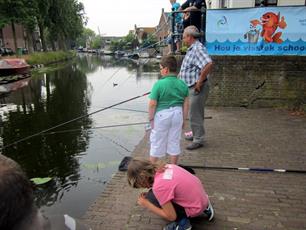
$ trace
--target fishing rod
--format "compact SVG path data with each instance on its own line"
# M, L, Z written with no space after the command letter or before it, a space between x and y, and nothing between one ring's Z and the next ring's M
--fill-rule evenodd
M147 92L147 93L133 97L128 99L114 104L95 111L85 115L80 116L71 120L65 122L54 126L39 132L21 139L9 144L2 147L2 150L14 145L18 143L22 142L31 138L42 134L50 131L57 128L73 122L84 118L100 112L125 103L142 97L150 94L150 92Z
M264 168L253 168L237 167L219 166L210 166L192 165L183 165L184 167L188 167L197 169L218 170L224 170L241 171L260 172L266 172L285 173L295 173L306 174L306 170L287 169L282 169Z

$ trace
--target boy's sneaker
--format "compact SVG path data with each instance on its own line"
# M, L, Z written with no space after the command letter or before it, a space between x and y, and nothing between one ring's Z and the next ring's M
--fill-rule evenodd
M204 212L207 216L208 217L208 221L211 221L214 217L214 210L209 200L208 202L208 206L206 210L204 210Z
M192 227L188 218L183 218L185 219L181 219L179 222L175 222L175 221L170 223L163 228L163 230L191 230L192 228Z

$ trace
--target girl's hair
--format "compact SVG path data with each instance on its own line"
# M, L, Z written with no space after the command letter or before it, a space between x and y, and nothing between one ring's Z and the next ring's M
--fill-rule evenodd
M148 186L152 186L154 181L154 177L156 172L163 172L166 164L162 162L158 163L151 163L149 160L138 158L131 160L128 166L127 177L129 185L134 188L144 188Z

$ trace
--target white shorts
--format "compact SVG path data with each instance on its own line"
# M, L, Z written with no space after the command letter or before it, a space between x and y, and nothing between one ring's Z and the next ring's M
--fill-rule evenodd
M150 156L159 158L165 156L167 152L170 155L174 156L179 155L181 151L180 148L180 142L182 129L183 119L183 114L182 107L171 107L171 108L160 111L155 114L154 119L154 127L151 132L150 139L151 145L150 152Z

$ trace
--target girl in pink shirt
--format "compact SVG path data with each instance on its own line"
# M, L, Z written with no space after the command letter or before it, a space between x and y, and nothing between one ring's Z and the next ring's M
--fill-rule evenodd
M182 229L186 230L192 228L188 217L195 217L204 214L208 216L209 221L213 219L214 211L209 201L208 196L203 187L201 182L198 178L179 166L172 164L166 164L162 163L158 164L152 163L148 160L136 159L132 159L130 163L129 163L127 175L129 184L135 188L150 188L149 192L140 194L138 200L138 204L148 209L154 213L172 222L163 229Z

